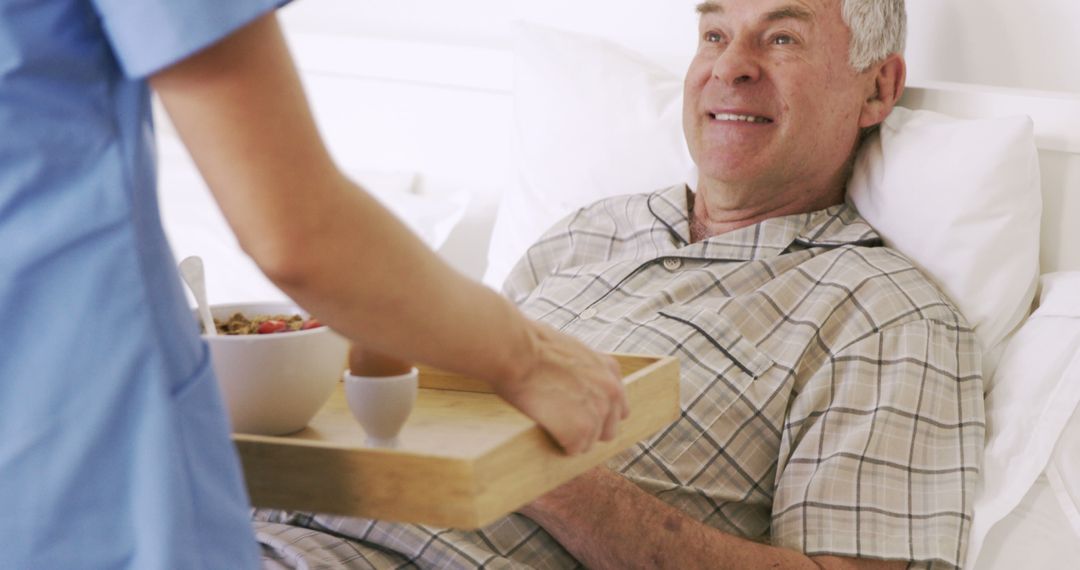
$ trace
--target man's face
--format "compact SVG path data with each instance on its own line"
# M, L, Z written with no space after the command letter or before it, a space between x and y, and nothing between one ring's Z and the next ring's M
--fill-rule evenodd
M689 147L705 184L712 182L743 189L748 195L732 197L740 207L747 199L768 201L772 197L761 193L782 192L794 185L811 192L837 183L857 139L861 107L875 87L872 73L859 74L848 64L849 30L841 18L839 0L713 0L703 4L699 30L699 48L685 79L684 126Z

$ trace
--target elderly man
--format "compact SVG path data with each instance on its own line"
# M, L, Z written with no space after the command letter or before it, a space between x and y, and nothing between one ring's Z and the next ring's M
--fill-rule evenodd
M528 314L606 351L679 355L682 362L682 416L656 436L480 532L465 533L334 517L260 513L257 519L298 524L359 540L327 543L322 553L363 567L412 561L423 567L648 568L956 568L963 559L983 436L982 384L973 332L950 302L899 253L883 247L879 237L845 201L845 186L861 136L886 118L903 89L903 0L711 0L700 5L699 49L685 80L684 127L700 176L695 193L680 185L651 194L610 198L583 209L558 224L530 249L506 283L505 291ZM282 548L292 539L316 548L330 535L304 535L263 523L259 532L266 546Z

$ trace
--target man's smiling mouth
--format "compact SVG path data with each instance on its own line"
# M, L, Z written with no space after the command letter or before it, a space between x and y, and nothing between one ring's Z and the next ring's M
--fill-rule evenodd
M771 119L765 117L750 115L727 113L710 113L710 115L714 120L721 121L729 121L755 123L773 123Z

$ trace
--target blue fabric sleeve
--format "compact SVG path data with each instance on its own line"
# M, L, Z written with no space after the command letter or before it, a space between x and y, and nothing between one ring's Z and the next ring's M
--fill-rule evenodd
M215 43L237 29L287 2L289 0L93 0L115 54L126 76L133 79L146 77Z

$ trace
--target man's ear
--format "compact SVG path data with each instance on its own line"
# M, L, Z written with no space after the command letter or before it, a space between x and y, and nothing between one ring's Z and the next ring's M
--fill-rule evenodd
M906 77L906 65L902 56L898 54L891 54L884 60L876 64L864 72L873 75L873 89L869 94L863 105L860 116L859 125L863 129L875 126L884 121L903 93Z

